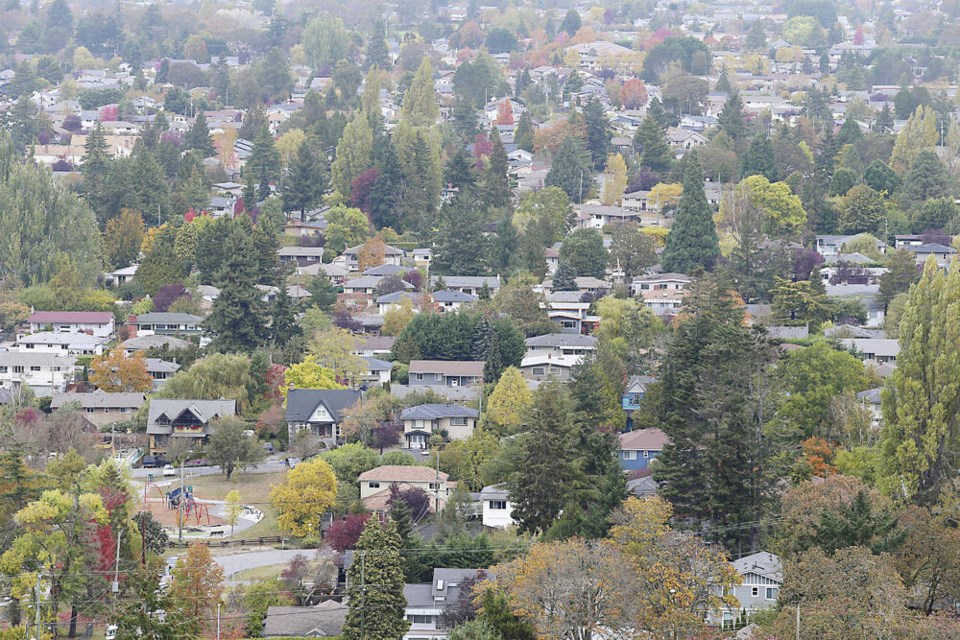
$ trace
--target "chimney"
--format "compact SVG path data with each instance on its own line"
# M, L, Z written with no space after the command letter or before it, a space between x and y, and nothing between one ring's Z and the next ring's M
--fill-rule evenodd
M136 315L129 315L127 321L126 325L127 333L127 339L133 338L137 337L137 329L136 325L137 317Z

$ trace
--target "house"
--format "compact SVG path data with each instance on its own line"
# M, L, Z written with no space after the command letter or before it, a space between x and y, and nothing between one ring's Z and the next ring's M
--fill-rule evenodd
M325 600L314 606L268 606L262 633L262 637L315 637L324 638L340 636L348 609L347 604L333 600Z
M170 378L181 368L179 364L175 362L170 362L157 358L145 358L147 371L153 380L153 390L156 391L163 387L167 380Z
M333 444L341 437L340 425L343 419L345 411L358 402L362 396L361 392L353 390L305 389L292 389L288 391L285 416L291 443L299 432L309 430L311 434Z
M478 403L481 393L480 385L462 386L451 386L427 384L417 385L407 385L392 383L390 389L391 395L402 400L413 394L431 393L439 396L446 402L458 404Z
M655 313L660 314L674 314L683 304L691 279L683 274L662 274L660 275L635 278L631 285L631 290L634 296L640 298L644 305Z
M358 245L346 249L342 255L345 261L345 265L349 271L354 272L359 271L359 254L364 245ZM402 261L405 256L403 250L387 245L386 244L384 254L384 260L383 264L388 264L398 266L402 266Z
M80 333L59 333L51 331L44 331L19 338L15 344L16 349L25 353L60 353L75 356L87 355L91 356L102 355L107 338Z
M895 364L897 356L900 350L899 340L886 338L869 338L865 339L855 338L844 338L839 341L845 348L853 352L863 361L878 364Z
M583 204L576 207L576 223L578 228L585 229L601 229L610 225L622 225L628 222L639 222L639 213L635 210L617 206L596 204Z
M410 623L410 627L402 640L446 640L449 632L444 616L445 610L459 601L471 595L461 589L469 584L484 579L485 571L476 569L434 568L432 584L404 584L403 595L406 603L405 616Z
M171 438L187 438L196 443L205 444L212 431L212 422L217 419L236 415L236 401L232 399L228 400L166 399L153 398L150 403L148 414L146 431L150 440L150 449L152 453L165 452Z
M928 243L930 244L912 245L903 246L903 249L914 254L917 265L924 265L928 259L933 257L939 267L946 268L957 254L956 250L950 247L935 243Z
M863 407L869 411L871 415L871 427L878 430L882 421L882 406L881 397L882 387L878 387L856 393L857 397Z
M513 505L510 501L510 497L505 485L500 484L483 487L479 495L479 499L481 503L482 524L486 527L497 528L506 528L516 524L513 515Z
M448 474L424 466L382 465L358 475L358 480L361 500L367 509L374 512L384 512L388 507L387 503L390 496L390 487L395 484L402 488L419 488L427 492L431 497L429 508L430 512L436 512L438 503L441 511L453 489ZM414 514L416 521L423 514Z
M383 336L363 335L365 336L355 336L353 354L363 357L370 357L389 356L396 340L394 336Z
M361 376L361 384L367 387L383 386L389 384L394 363L368 356L362 357L366 364L366 370Z
M780 557L768 552L759 552L731 562L732 566L742 577L742 583L732 588L732 593L737 599L740 606L735 610L725 608L722 612L722 619L711 620L725 626L738 620L742 612L749 618L754 613L775 606L783 580L783 571Z
M71 312L49 311L38 311L31 314L28 319L31 333L37 333L43 331L52 331L58 333L86 333L93 336L108 337L113 334L115 327L113 314L109 312Z
M632 418L633 414L640 406L645 396L647 386L655 380L648 376L631 376L628 381L622 397L622 408L627 415L627 426L628 430L632 430L633 425Z
M619 460L621 468L625 471L637 471L647 469L651 461L661 453L664 445L668 443L669 439L665 433L659 429L653 428L639 430L619 434L620 444Z
M591 302L584 301L583 296L579 291L552 291L546 296L547 314L549 319L559 325L561 333L582 334L584 322L587 318Z
M312 264L321 263L324 253L324 247L312 247L291 246L287 247L282 247L277 251L281 264L294 264L299 268L307 267Z
M415 266L418 268L428 268L432 260L432 249L426 248L413 249L412 256Z
M0 388L17 391L26 385L35 395L46 397L63 392L67 383L73 381L77 366L76 357L54 353L36 353L0 352Z
M52 398L50 407L55 411L72 404L76 404L79 411L83 413L84 419L98 429L110 424L130 420L146 399L145 393L136 392L121 392L113 393L97 390L90 393L78 393L72 392L55 394Z
M400 416L408 449L426 449L432 434L440 434L447 440L466 440L472 436L479 414L478 410L455 404L424 404L404 409Z
M376 294L380 283L383 278L382 276L365 275L351 280L345 281L343 285L343 290L345 294L364 295L372 295ZM413 286L405 282L405 289L413 290Z
M201 324L204 319L188 313L162 312L152 312L130 317L127 324L132 330L131 337L146 335L176 336L174 335L198 336L202 334Z
M431 296L433 301L439 308L441 312L458 311L463 305L478 301L479 299L476 295L468 294L458 290L453 290L448 289L434 292Z
M416 304L418 300L418 295L411 291L399 291L376 297L375 301L379 315L385 316L388 312L402 308L404 300L408 300L412 310L417 313Z
M481 292L486 290L492 298L500 289L501 283L499 275L495 276L431 276L431 282L432 288L445 288L447 290L456 291L475 296L482 297Z
M842 253L843 246L850 241L858 236L856 235L832 235L824 234L816 236L816 251L825 257ZM882 253L886 247L885 243L878 240L876 243L876 249Z
M132 280L139 268L139 264L134 264L129 266L117 269L106 274L105 280L106 284L117 287L123 286Z
M585 355L595 350L597 339L592 336L572 333L559 333L533 337L526 340L527 351L521 363L520 369L527 379L543 381L549 379L565 380L569 378L572 368L581 362Z
M675 149L679 149L688 150L706 145L709 141L706 137L695 131L671 127L667 127L665 136L669 145Z
M482 382L483 378L484 362L460 361L411 360L409 364L409 382L410 386L425 385L464 386Z

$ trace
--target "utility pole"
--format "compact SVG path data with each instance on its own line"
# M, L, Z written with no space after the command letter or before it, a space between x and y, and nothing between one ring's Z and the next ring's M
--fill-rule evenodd
M41 636L41 620L40 597L40 581L42 577L42 574L38 574L37 581L35 585L35 616L36 632L35 640L40 640Z
M180 469L180 491L178 503L178 542L182 544L183 538L184 501L185 499L184 488L183 465L181 462Z
M360 634L361 640L365 640L365 621L366 599L365 574L365 560L366 550L360 550L361 570L361 625Z
M435 484L435 515L437 524L439 527L440 519L440 489L439 466L439 446L436 450Z
M118 535L117 540L114 580L111 585L111 589L112 593L119 593L119 559L121 542L124 530L121 530Z
M800 618L801 614L800 609L800 603L798 602L796 609L796 640L800 640Z

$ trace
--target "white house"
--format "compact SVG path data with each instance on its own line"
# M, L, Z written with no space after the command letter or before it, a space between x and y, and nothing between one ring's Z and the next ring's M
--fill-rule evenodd
M104 345L109 339L105 337L94 336L83 333L59 333L51 331L44 331L19 338L14 345L17 350L24 353L52 353L65 354L73 356L88 355L103 355Z
M109 312L71 312L49 311L38 311L31 314L28 319L31 333L35 333L48 330L59 333L86 333L93 336L108 337L113 334L115 327L113 314Z
M76 359L72 356L53 353L36 353L2 352L0 356L0 388L16 390L24 386L29 387L33 393L39 396L49 396L63 392L67 383L73 380L76 370Z
M491 485L483 487L479 495L482 509L482 523L484 527L499 528L506 528L516 524L513 515L513 505L510 501L509 494L504 485Z

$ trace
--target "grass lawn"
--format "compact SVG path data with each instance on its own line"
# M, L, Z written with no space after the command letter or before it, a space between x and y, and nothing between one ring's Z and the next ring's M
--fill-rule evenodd
M253 582L261 580L276 580L282 572L288 566L289 562L283 564L273 565L253 568L241 571L233 575L231 579L238 582Z
M203 499L225 500L227 494L235 489L240 493L242 501L261 510L265 517L258 523L251 527L236 533L235 537L248 539L263 536L271 536L282 535L277 523L276 513L270 502L270 489L284 479L285 472L269 473L254 473L246 474L235 472L229 483L223 474L193 477L186 482L193 486L198 498Z

